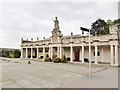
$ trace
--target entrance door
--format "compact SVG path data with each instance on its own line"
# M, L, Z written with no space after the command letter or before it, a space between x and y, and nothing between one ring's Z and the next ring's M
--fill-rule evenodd
M75 53L75 61L79 61L79 54L80 56L79 50L76 50Z

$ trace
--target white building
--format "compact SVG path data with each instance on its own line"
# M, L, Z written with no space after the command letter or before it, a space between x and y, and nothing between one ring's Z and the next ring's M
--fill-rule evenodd
M71 34L70 36L63 36L59 28L59 23L57 19L53 22L55 22L55 24L54 28L52 32L52 36L49 38L41 40L33 41L33 39L30 40L32 41L24 40L22 38L21 45L21 58L29 58L34 59L32 58L41 59L39 60L44 59L45 54L48 53L52 60L54 58L52 57L57 57L61 58L61 55L64 54L65 54L68 59L70 59L70 62L79 61L82 63L86 63L85 62L84 60L89 58L89 38L88 36L76 35ZM116 66L120 65L120 57L119 59L120 53L120 40L119 42L120 31L117 26L118 25L113 25L115 26L110 26L109 30L110 32L110 34L106 35L92 36L91 34L91 59L95 64L104 63L108 63L112 65L112 66Z

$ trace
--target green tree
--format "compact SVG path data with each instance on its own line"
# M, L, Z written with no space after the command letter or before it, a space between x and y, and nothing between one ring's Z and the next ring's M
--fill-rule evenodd
M19 49L15 49L13 52L15 58L20 58L20 53Z
M92 22L91 29L92 29L91 34L95 35L96 34L98 35L103 34L101 35L105 34L109 34L109 28L110 24L106 23L105 20L98 18L100 19L97 19L93 24Z
M120 18L117 19L113 21L113 25L118 24L120 24Z

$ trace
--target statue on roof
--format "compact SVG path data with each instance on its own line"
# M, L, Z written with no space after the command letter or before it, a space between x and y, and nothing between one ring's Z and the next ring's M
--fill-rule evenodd
M53 19L54 23L54 30L59 30L59 20L58 22L57 18L56 16L54 21Z

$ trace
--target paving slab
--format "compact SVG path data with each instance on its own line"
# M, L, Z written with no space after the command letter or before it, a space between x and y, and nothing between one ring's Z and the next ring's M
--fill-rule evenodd
M72 64L70 63L60 63L46 62L38 60L31 60L31 64L27 64L27 62L31 59L9 59L3 58L6 60L1 60L2 64L2 73L1 84L3 88L117 88L118 86L118 67L110 67L110 65L96 65L92 64L92 76L91 78L88 74L88 63L83 64L78 62L78 63L76 62Z

